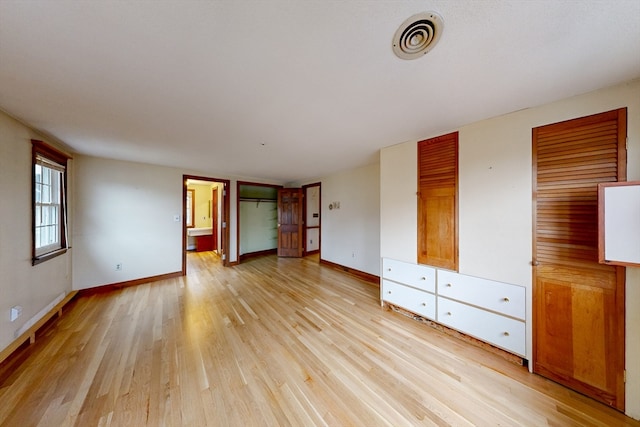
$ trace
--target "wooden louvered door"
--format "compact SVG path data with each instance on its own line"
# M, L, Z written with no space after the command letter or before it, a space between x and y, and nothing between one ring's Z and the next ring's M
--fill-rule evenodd
M418 262L421 263L458 271L457 195L458 169L458 132L418 142Z
M533 242L534 372L538 373L618 409L624 411L624 268L599 264L597 246L597 183L623 181L626 177L626 108L613 111L533 129L533 171L534 231Z

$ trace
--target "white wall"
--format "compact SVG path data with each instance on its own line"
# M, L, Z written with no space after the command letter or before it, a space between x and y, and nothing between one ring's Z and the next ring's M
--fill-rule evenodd
M66 295L71 289L71 250L65 254L32 267L32 153L31 139L46 140L25 126L0 112L0 350L4 349L17 337L16 333L30 320L38 314L61 295ZM22 314L15 322L10 322L10 308L17 305L22 306ZM69 161L68 170L69 178L73 175L73 161ZM73 204L73 198L69 197L69 203Z
M390 258L413 263L417 263L417 142L396 145L382 150L380 156L380 198L381 202L380 211L380 257Z
M74 290L182 271L182 172L176 169L83 156L76 156L75 205L73 280ZM122 271L115 270L118 263L122 263Z
M237 262L237 193L237 179L199 171L174 169L167 167L84 156L77 156L76 190L74 195L78 202L75 208L77 220L73 227L74 247L73 289L81 289L177 272L182 268L182 218L183 174L231 181L228 190L230 196L229 231L229 259L231 263ZM122 271L116 271L114 266L122 262ZM180 215L180 222L174 222L174 215ZM219 192L220 204L223 198L222 187Z
M628 180L640 180L640 80L626 84L468 125L459 129L459 271L463 273L527 286L528 319L531 319L532 260L532 182L531 131L534 127L628 106ZM416 186L417 140L381 150L381 256L416 262L416 239L417 227ZM627 268L626 293L626 367L627 371L626 400L627 415L640 419L640 287L640 268ZM532 360L531 325L529 321L527 358ZM423 139L438 135L425 135Z
M321 210L322 214L321 237L321 258L334 263L375 275L380 275L379 261L380 257L380 233L380 168L378 163L342 173L333 175L322 179ZM339 209L328 210L328 205L333 202L340 202Z

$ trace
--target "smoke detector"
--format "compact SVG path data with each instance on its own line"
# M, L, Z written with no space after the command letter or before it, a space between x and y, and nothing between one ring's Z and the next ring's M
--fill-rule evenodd
M418 58L429 52L435 46L439 40L443 30L443 20L436 12L423 12L412 16L403 22L396 31L393 38L393 51L399 58L408 60Z

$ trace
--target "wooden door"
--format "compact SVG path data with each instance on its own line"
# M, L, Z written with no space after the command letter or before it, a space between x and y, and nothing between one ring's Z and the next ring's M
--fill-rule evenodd
M605 113L533 129L533 171L534 231L533 242L534 372L538 373L618 409L624 411L624 280L625 268L598 264L597 183L626 180L626 108Z
M212 205L211 209L212 213L212 219L213 241L213 250L218 252L218 222L219 224L218 216L219 212L218 208L219 198L218 191L218 187L214 187L212 191L212 202L211 200Z
M418 142L418 263L444 268L457 271L458 265L457 190L458 174L458 132Z
M287 188L278 190L278 245L277 254L281 257L301 257L303 250L303 193L301 188Z

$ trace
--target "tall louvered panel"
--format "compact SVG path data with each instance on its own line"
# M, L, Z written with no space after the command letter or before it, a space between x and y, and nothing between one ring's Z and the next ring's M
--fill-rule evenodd
M581 118L533 129L533 198L534 204L533 269L534 371L616 408L624 410L624 276L624 268L598 264L598 247L597 184L626 180L626 108Z
M457 209L458 132L419 142L418 149L418 263L455 270L458 268Z
M617 182L617 127L615 119L581 127L578 132L546 132L539 129L536 140L537 174L536 184L537 196L537 261L542 262L566 263L575 266L588 262L590 268L601 268L593 263L597 261L597 182Z

